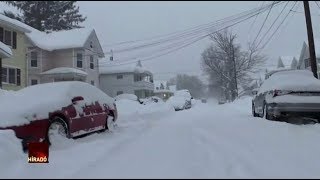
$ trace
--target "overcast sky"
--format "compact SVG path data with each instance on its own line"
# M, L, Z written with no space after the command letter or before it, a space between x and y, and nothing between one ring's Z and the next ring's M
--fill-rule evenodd
M248 10L258 7L263 2L255 1L243 1L225 2L213 1L209 2L205 1L200 2L196 1L177 2L171 1L147 2L139 1L128 2L122 1L118 2L88 1L79 1L80 11L83 15L87 16L87 20L82 24L87 27L92 27L96 30L101 44L105 52L110 52L110 47L105 45L119 42L133 40L137 40L165 34L190 28L199 25L207 23ZM201 53L210 42L207 38L185 48L165 56L160 57L150 61L141 62L143 65L153 71L155 79L167 79L173 76L177 72L192 74L201 75L200 63ZM269 58L267 64L275 64L276 59L280 56L286 56L290 55L299 56L303 41L307 40L305 20L303 13L292 12L265 49L264 52ZM251 29L250 28L254 18L239 24L232 28L232 31L238 35L238 42L245 46L248 41L248 38L253 39L257 34L267 13L259 15L255 23ZM320 37L320 10L315 3L310 1L312 16L314 34L315 38ZM259 37L264 34L283 7L281 4L278 8L273 8L267 21ZM303 12L303 3L299 1L294 11ZM291 2L278 21L279 23L292 6L293 2ZM122 54L114 54L115 61L121 57L126 57ZM150 50L146 49L142 52L150 52ZM272 30L267 37L274 31Z

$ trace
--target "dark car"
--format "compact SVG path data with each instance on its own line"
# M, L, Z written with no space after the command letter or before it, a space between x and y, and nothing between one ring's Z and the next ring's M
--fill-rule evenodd
M24 151L29 142L47 142L51 144L54 137L58 136L68 138L74 138L82 135L113 128L118 117L117 109L113 99L94 86L84 82L72 81L74 82L60 82L41 84L28 87L18 91L11 95L7 95L1 98L0 107L4 107L7 104L15 104L15 106L7 107L12 109L7 113L2 111L0 122L0 129L10 129L14 131L16 136L22 140Z
M292 70L290 71L276 72L263 83L256 94L253 98L252 103L252 112L253 116L258 117L263 117L269 120L281 120L290 121L290 119L298 117L309 118L309 120L316 122L320 119L320 80L316 79L310 71L306 70Z

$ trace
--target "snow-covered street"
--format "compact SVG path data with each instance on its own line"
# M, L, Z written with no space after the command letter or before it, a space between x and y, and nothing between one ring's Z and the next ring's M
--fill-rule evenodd
M280 122L269 121L259 118L255 118L251 116L250 98L245 98L229 104L219 105L213 102L205 103L198 103L190 109L176 112L164 105L157 105L158 107L151 105L134 109L128 105L118 105L120 115L118 122L119 127L115 132L95 134L77 140L63 140L61 146L50 148L49 164L27 164L27 154L17 153L17 149L13 150L9 148L19 148L17 144L1 144L2 151L7 150L1 153L1 169L0 178L63 178L180 178L309 178L315 178L320 176L319 166L320 160L319 151L320 125L296 125ZM127 113L121 112L128 109Z

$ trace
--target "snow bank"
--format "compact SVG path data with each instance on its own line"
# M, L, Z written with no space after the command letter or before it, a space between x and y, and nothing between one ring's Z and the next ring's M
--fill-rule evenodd
M105 103L112 108L114 100L103 92L97 88L87 83L78 81L60 82L41 84L28 87L15 92L10 93L6 95L0 97L0 127L6 127L14 125L19 125L28 124L31 120L38 119L43 119L48 118L48 113L57 110L59 110L63 107L70 105L72 97L81 96L84 98L84 102L90 103L97 101L101 104Z
M118 101L124 99L135 101L138 101L138 97L136 95L132 94L121 94L117 96L116 95L115 100Z
M273 90L282 90L303 91L320 91L320 82L318 79L314 78L311 71L305 70L293 70L289 71L277 72L278 73L272 75L269 79L265 80L263 84L261 86L258 92L258 94L268 91Z
M24 156L24 152L23 154L21 142L15 135L14 131L12 130L0 130L0 162L1 160L0 167L1 170L1 164L5 164L5 162L11 162L11 161L21 157L22 159Z

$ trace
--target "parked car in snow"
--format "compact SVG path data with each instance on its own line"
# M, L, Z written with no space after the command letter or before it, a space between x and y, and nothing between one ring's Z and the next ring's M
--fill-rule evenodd
M259 89L259 90L252 100L252 112L253 116L258 117L263 117L270 120L281 120L278 118L284 118L284 120L289 121L290 117L307 117L311 119L316 122L320 119L320 80L316 79L310 71L306 70L292 70L290 71L284 71L275 73L266 80L264 82Z
M179 90L174 93L174 96L171 96L166 102L170 104L174 107L176 111L186 109L190 109L192 106L192 102L191 102L193 98L188 90Z
M46 142L52 144L56 136L62 136L66 138L72 138L98 131L111 130L114 126L118 116L117 109L113 99L97 88L87 83L78 81L63 82L59 82L40 84L28 87L1 97L0 104L0 129L12 129L18 138L22 139L22 144L25 149L28 142Z
M145 99L140 99L140 100L142 103L144 105L152 103L157 103L164 102L162 99L156 96L150 96L152 97L143 98Z

